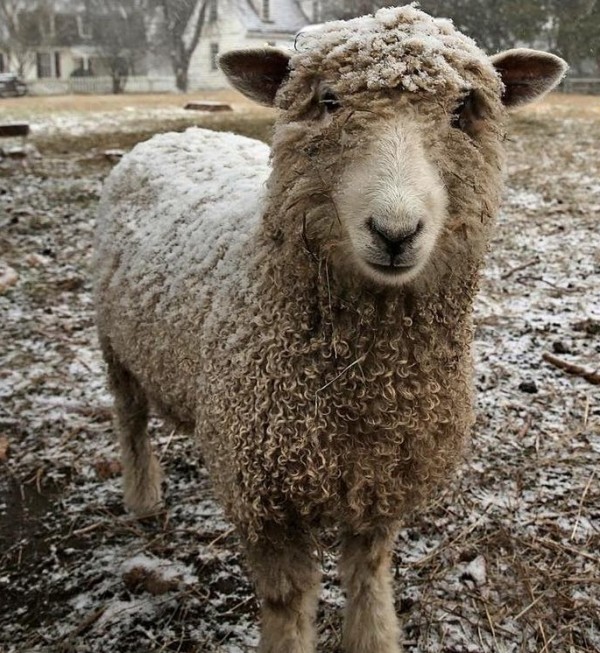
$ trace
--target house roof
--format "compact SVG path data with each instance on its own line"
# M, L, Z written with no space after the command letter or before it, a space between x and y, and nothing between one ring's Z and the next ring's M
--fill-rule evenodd
M262 1L240 0L238 4L241 19L248 32L255 34L279 34L283 33L293 35L310 22L302 10L297 0L270 0L269 14L271 19L267 21L262 20L258 7L262 6Z

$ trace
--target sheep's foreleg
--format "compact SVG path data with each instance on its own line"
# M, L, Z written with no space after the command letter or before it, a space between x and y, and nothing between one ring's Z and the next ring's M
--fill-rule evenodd
M110 384L114 397L114 403L121 454L123 473L124 503L127 507L140 517L146 516L156 511L161 506L161 480L162 476L159 464L152 450L147 432L148 414L148 402L142 389L135 377L119 362L109 346L102 346L107 364Z
M310 541L306 536L293 534L261 541L257 544L248 546L248 560L255 577L257 591L262 607L262 623L259 653L314 653L316 645L315 617L317 606L321 573Z
M390 567L394 536L388 533L372 533L361 535L347 534L343 535L340 563L340 574L347 601L344 623L343 640L345 653L400 653L399 628L394 606Z

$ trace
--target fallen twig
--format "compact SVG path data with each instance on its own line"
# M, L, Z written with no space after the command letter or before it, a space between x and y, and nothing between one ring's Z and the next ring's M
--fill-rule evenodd
M542 355L543 360L558 368L563 370L570 374L578 376L595 385L600 385L600 373L563 360L545 351Z
M541 260L537 257L523 264L513 268L501 275L501 279L504 280L510 278L514 274L528 267L537 263Z
M571 540L574 540L579 523L581 519L582 511L585 499L595 476L596 470L594 469L584 489L580 500L576 519L571 535Z

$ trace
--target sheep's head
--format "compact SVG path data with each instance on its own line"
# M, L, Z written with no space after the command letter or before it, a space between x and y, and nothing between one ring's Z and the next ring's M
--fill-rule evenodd
M372 16L320 25L298 35L297 52L290 53L275 49L242 50L226 53L220 64L233 85L253 100L283 109L276 127L273 149L274 166L281 180L277 192L289 190L288 206L304 205L303 239L318 246L336 268L360 270L363 276L380 285L401 285L416 278L427 266L439 263L449 270L463 252L466 258L471 251L479 261L487 237L486 226L495 212L502 176L502 121L507 110L533 100L553 88L566 71L566 63L554 55L520 48L489 57L448 21L433 18L411 6L381 10Z

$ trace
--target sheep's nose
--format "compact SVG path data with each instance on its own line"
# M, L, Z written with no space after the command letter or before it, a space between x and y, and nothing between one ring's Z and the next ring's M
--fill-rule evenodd
M385 247L389 255L393 258L402 253L412 242L423 227L423 223L420 220L413 229L394 230L378 222L376 218L371 217L368 221L368 228Z

